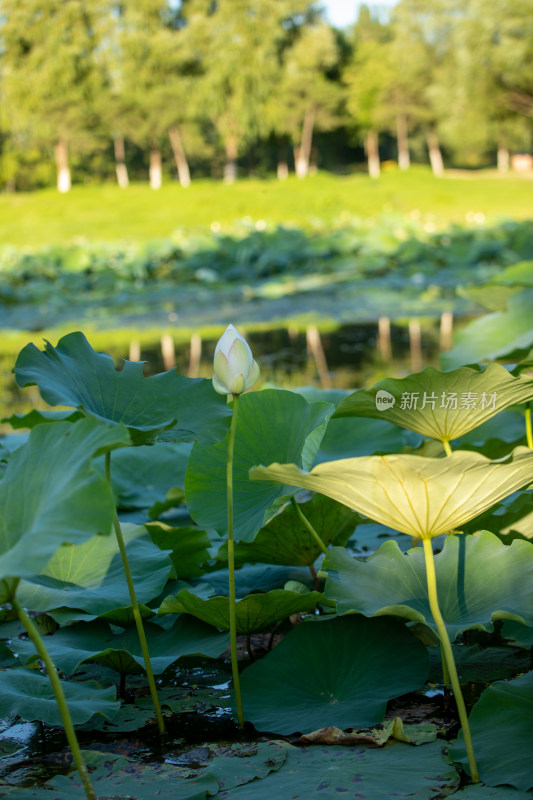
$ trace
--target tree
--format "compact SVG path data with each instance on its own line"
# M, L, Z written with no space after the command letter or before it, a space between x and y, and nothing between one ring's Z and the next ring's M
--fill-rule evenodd
M226 182L234 181L237 174L237 160L243 149L264 135L264 110L269 97L275 92L279 76L279 55L292 24L293 17L311 3L300 0L236 0L188 0L184 10L190 39L195 42L203 70L196 99L215 128L222 143L225 155L224 178Z
M347 97L346 102L348 112L352 115L363 135L368 164L369 174L373 179L380 176L380 161L378 143L378 131L388 126L390 119L387 97L393 74L393 67L390 60L388 46L390 35L389 27L372 18L367 7L362 5L354 31L352 56L343 74Z
M339 49L335 34L332 28L319 20L313 20L301 26L292 44L283 52L280 83L269 99L266 115L275 134L279 137L288 137L294 147L295 169L298 177L303 178L308 174L312 149L312 141L315 128L326 131L339 124L339 109L342 98L342 89L334 78L339 59Z
M33 145L53 149L57 172L57 189L62 192L69 191L71 184L69 147L88 148L94 144L93 131L95 126L94 97L101 89L101 75L95 63L94 55L100 45L101 39L102 0L70 0L66 3L53 0L3 0L1 34L4 50L2 54L3 112L9 117L11 133L23 147L29 148Z

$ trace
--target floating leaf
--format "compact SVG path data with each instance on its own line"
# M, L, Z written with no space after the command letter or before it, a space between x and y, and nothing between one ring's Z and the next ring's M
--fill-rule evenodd
M479 783L465 786L460 790L448 796L450 800L480 800L531 800L531 793L522 792L511 787L503 786L495 788Z
M91 461L95 455L127 444L130 439L124 426L106 427L89 418L71 424L67 422L37 426L31 433L27 443L11 454L5 476L0 482L0 576L29 576L39 572L63 542L79 545L97 532L108 533L111 529L114 512L114 499L105 479L94 471Z
M264 658L245 669L240 677L246 718L259 730L286 734L314 730L317 726L364 727L382 722L388 700L423 686L429 671L428 651L400 621L382 618L370 620L361 616L349 615L324 622L306 622L297 626Z
M510 785L524 792L533 787L533 771L530 758L526 756L533 751L533 728L531 724L533 717L533 671L510 681L497 681L486 689L470 713L469 720L481 781L491 786ZM450 748L450 757L468 770L468 765L461 733L456 744Z
M179 769L169 764L145 764L139 761L131 761L121 758L110 764L103 765L91 774L91 782L98 797L119 800L154 800L154 796L161 800L206 800L207 795L217 794L218 785L214 777L209 774L204 778L179 779ZM17 787L17 800L50 800L87 800L86 792L76 772L70 776L57 776L47 782L43 788L23 789Z
M185 753L180 752L179 759L180 768L178 774L187 778L193 777L197 779L208 775L215 779L220 791L225 791L266 777L269 773L279 770L285 762L289 746L284 742L263 742L227 744L209 744ZM172 763L172 756L166 756L167 763ZM190 766L186 766L188 758L192 762Z
M391 742L383 748L328 746L318 746L289 749L285 763L280 769L261 780L217 795L219 800L270 800L274 797L295 800L317 800L336 797L368 798L374 800L397 800L400 792L417 800L426 800L445 795L459 783L457 773L442 760L442 743L436 742L415 748L405 743Z
M96 616L124 606L129 607L131 602L116 537L93 536L89 541L75 547L64 545L59 547L40 575L21 582L17 591L17 597L24 606L36 611L48 611L65 607L82 610ZM155 548L143 527L128 524L123 526L123 534L131 567L137 598L140 603L147 603L158 595L163 589L169 576L171 565L167 553Z
M485 531L478 536L455 535L446 539L442 551L435 556L439 606L452 641L462 631L472 628L492 630L491 619L514 619L533 625L533 544L516 539L510 546L505 545L494 535ZM355 559L343 548L334 548L329 552L322 565L328 576L324 590L327 598L336 601L338 613L343 614L354 611L370 616L392 614L429 625L436 633L427 596L427 583L423 550L419 546L403 554L395 541L387 541L365 561Z
M533 396L533 380L526 376L513 376L500 364L489 364L485 369L464 367L448 372L442 372L431 367L401 379L384 379L369 389L358 390L340 402L333 418L351 416L376 417L435 439L448 442L475 428L509 406L530 400Z
M278 481L286 485L298 486L322 493L339 501L370 518L401 532L422 538L434 537L452 531L489 508L500 500L533 480L533 450L520 446L513 451L513 458L500 462L493 462L478 453L456 451L447 457L439 459L406 454L363 457L329 462L316 466L308 473L303 473L295 464L275 464L250 470L250 477L254 480Z
M311 565L322 552L321 548L302 522L295 508L290 504L279 514L272 518L268 524L260 530L252 543L238 542L235 546L235 563L258 562L283 565ZM310 501L300 504L300 508L326 546L333 543L344 545L352 534L359 516L345 506L322 495L315 495ZM218 558L227 560L227 542L218 551Z
M208 745L194 750L195 769L175 765L171 763L157 764L147 764L122 758L104 764L91 774L91 780L98 797L119 798L134 798L138 800L151 800L155 797L165 800L205 800L221 791L232 791L236 788L251 783L256 788L260 779L280 769L285 761L289 744L275 742L260 742L252 744L240 743L229 745ZM85 800L86 795L77 775L58 776L47 782L44 789L19 789L21 800L79 800ZM180 765L186 760L186 754L181 753Z
M0 717L6 717L14 713L28 721L40 720L52 726L63 726L58 706L48 677L34 670L20 668L0 671ZM101 714L111 720L121 706L115 699L116 691L114 687L102 688L91 682L78 683L62 681L62 686L73 722L76 724L85 722L96 714Z
M44 351L40 351L32 342L25 346L18 356L14 370L17 383L21 387L37 384L44 400L52 406L59 405L78 408L101 421L124 424L129 430L134 444L150 444L162 432L178 425L177 437L190 441L197 437L207 441L219 438L227 428L228 411L213 389L210 381L182 376L175 369L147 378L143 375L143 363L125 361L122 371L116 371L111 355L95 352L81 332L73 332L61 338L56 348L46 341Z
M236 625L238 634L245 634L271 630L277 623L293 614L312 610L323 598L322 594L315 591L306 594L281 589L268 592L249 595L236 602ZM165 598L158 612L159 614L176 613L188 613L218 628L229 631L229 597L215 597L204 600L186 589L182 589L177 595Z
M272 483L259 487L249 481L248 470L255 464L278 460L289 460L307 468L311 465L320 443L326 422L334 409L333 405L321 402L310 404L298 394L280 390L266 390L244 394L240 400L234 451L234 535L236 540L252 541L258 531L293 491L287 487ZM190 514L198 525L215 528L221 535L227 535L227 439L212 445L194 444L187 471L185 489Z

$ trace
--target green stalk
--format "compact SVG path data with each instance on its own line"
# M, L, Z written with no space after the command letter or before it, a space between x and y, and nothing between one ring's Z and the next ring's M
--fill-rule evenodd
M479 782L479 775L475 757L466 708L461 690L450 640L439 606L438 601L436 577L432 544L430 538L424 538L423 542L426 570L429 604L441 641L441 649L444 656L444 662L447 666L449 677L453 690L462 728L471 776L473 784Z
M88 800L98 800L90 779L89 773L80 748L61 683L54 664L34 623L14 597L11 602L35 647L40 658L44 662L54 693L63 724L68 743L72 753L74 763L80 775Z
M440 648L441 650L441 657L443 676L444 697L445 701L445 708L448 708L449 704L450 692L450 679L448 667L444 650L441 642Z
M149 651L132 577L121 528L117 513L115 510L113 523L128 587L132 608L134 618L145 666L149 686L160 734L165 733L165 726L162 714L151 664ZM110 452L107 452L105 458L105 471L106 479L111 487L111 457Z
M527 444L530 449L533 449L533 435L532 422L531 405L532 404L528 403L526 409L525 415L526 421L526 430Z
M452 450L448 440L442 440L444 448L445 451L447 456L450 456L452 454Z
M291 502L293 506L297 512L302 522L306 528L311 534L323 552L327 556L328 550L321 538L305 515L300 508L300 504L296 501L294 496L291 497Z
M238 665L237 651L236 606L234 548L233 513L233 463L234 447L238 408L239 395L235 394L233 398L233 409L228 443L227 466L227 511L228 533L228 559L229 581L229 608L231 661L233 682L237 709L238 726L244 728L244 717Z

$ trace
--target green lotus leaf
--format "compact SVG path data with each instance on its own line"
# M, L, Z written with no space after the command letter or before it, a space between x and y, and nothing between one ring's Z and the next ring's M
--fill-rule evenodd
M307 567L299 567L258 563L253 565L245 564L235 572L236 598L242 598L249 594L260 592L266 593L274 589L284 588L289 581L296 581L305 585L309 588L313 588L313 580ZM205 597L217 595L225 596L228 592L229 580L228 568L224 568L210 572L204 576L211 590ZM194 586L194 594L199 594L198 586Z
M508 406L527 401L533 398L533 380L526 376L513 376L500 364L489 364L485 369L464 367L448 372L442 372L431 367L401 379L384 379L369 389L358 390L340 402L333 418L351 416L376 417L432 438L447 442L457 438L480 425Z
M319 447L326 423L334 408L332 404L320 402L310 404L298 394L281 390L266 390L245 394L240 398L234 449L234 540L252 541L258 531L294 490L273 482L261 487L249 481L248 470L255 464L281 460L294 462L306 468L311 465ZM220 535L227 535L227 485L226 481L228 439L212 445L194 444L191 454L185 481L185 491L190 514L197 525L215 528Z
M508 267L500 272L492 278L493 283L515 286L533 286L533 260L521 261Z
M278 481L284 485L297 486L327 495L366 516L391 528L418 538L431 538L457 529L489 508L500 500L533 480L533 450L520 446L514 450L510 459L494 462L475 452L457 451L444 458L429 458L408 454L361 457L324 463L305 473L293 464L272 464L267 467L256 467L249 471L253 480Z
M94 615L100 615L115 609L130 605L131 601L117 542L115 536L95 536L77 547L65 545L59 547L40 574L20 582L17 592L17 596L21 604L36 611L48 611L65 607L82 610ZM123 534L138 602L147 603L161 593L169 577L171 566L168 553L154 547L144 527L128 524L123 526Z
M95 455L129 444L129 434L124 426L107 427L91 419L85 419L72 424L65 422L37 426L31 433L27 442L11 454L5 476L0 482L0 577L15 577L30 576L39 572L63 542L79 545L99 532L108 533L111 529L114 512L114 499L105 479L94 470L91 462Z
M492 630L491 619L512 619L533 626L533 544L517 539L509 546L504 544L494 535L486 531L477 536L459 534L446 538L442 551L435 556L439 606L452 641L462 631L472 628ZM328 573L324 592L327 598L336 601L339 615L355 611L368 616L388 614L399 616L428 625L437 633L429 606L424 555L421 547L410 549L406 554L402 553L395 541L387 541L366 560L354 559L344 548L334 547L323 561L322 570Z
M12 714L16 714L28 721L40 720L49 725L61 727L62 722L58 706L48 677L32 669L18 668L0 671L0 716L4 718ZM78 683L61 681L73 723L77 724L85 722L96 714L101 714L111 720L121 706L116 700L116 691L114 687L102 688L91 682Z
M529 672L511 681L497 681L486 689L470 713L469 721L480 777L483 782L491 786L509 785L526 792L533 787L533 772L531 759L527 754L533 752L533 672ZM469 770L462 733L455 744L451 747L449 753L452 760L461 764L465 770Z
M123 674L144 671L144 660L140 647L136 628L132 627L114 634L109 626L100 620L87 623L81 622L58 630L54 635L47 637L46 646L56 666L67 674L74 674L82 663L94 661L109 667ZM154 674L160 674L173 662L184 656L201 654L210 657L217 657L224 652L229 642L228 635L188 615L181 615L168 631L148 621L143 625L147 639ZM32 643L27 640L15 640L13 650L29 664L37 658Z
M79 411L69 409L56 411L31 409L31 411L25 414L14 414L9 417L3 418L2 422L8 422L14 430L23 429L31 429L38 425L45 423L52 423L60 421L65 421L74 422L84 417L83 413Z
M279 622L295 613L313 610L324 597L320 592L313 591L306 594L282 589L261 593L251 594L236 602L236 625L238 634L245 634L271 630ZM224 630L229 630L229 598L220 596L204 600L186 589L182 589L176 596L169 595L163 602L157 613L161 614L174 613L188 613L209 624Z
M307 566L312 564L322 552L321 548L302 522L294 506L290 503L281 513L272 518L268 524L259 531L254 541L250 543L238 542L235 546L235 559L238 564L261 562L270 564ZM333 543L344 546L354 530L359 516L345 506L322 495L316 495L299 506L326 546ZM218 559L227 560L227 542L218 551Z
M169 552L178 579L184 579L202 576L205 571L205 566L210 558L211 541L206 531L194 526L172 527L159 522L145 524L153 542L161 549Z
M441 362L444 368L451 368L461 364L470 364L507 357L517 359L526 355L533 345L533 329L531 317L531 310L533 302L533 289L527 288L512 295L509 299L507 310L486 314L470 323L455 334L455 343L453 348L441 355Z
M504 638L513 640L513 645L519 647L528 648L533 647L533 627L527 627L519 622L509 620L504 622L501 629L501 634Z
M287 734L298 732L305 733L325 726L348 727L366 727L383 721L388 700L419 688L424 684L429 673L429 660L426 648L401 622L390 618L368 619L362 616L349 615L332 620L303 623L297 626L264 658L245 669L240 677L246 718L259 730Z
M333 417L329 422L316 459L316 463L350 457L366 455L392 453L401 451L404 447L416 447L422 442L420 435L410 431L401 429L390 422L380 419L373 419L361 417Z
M286 761L279 771L272 773L261 780L218 794L219 800L270 800L274 798L297 800L315 800L345 797L360 800L396 800L403 795L414 800L426 800L447 795L459 782L457 773L442 759L442 742L436 742L417 747L398 742L389 742L383 748L367 747L318 746L304 748L290 747Z
M284 763L290 746L282 742L256 742L251 743L221 744L208 744L193 751L188 765L187 754L181 755L177 765L173 764L171 754L166 760L172 763L156 764L146 764L139 761L129 761L121 757L112 763L110 759L90 775L97 797L116 798L131 798L137 800L152 800L156 797L162 800L205 800L220 791L231 792L238 787L250 784L256 788L264 777L279 770ZM28 790L21 800L84 800L86 796L77 774L70 776L57 776L46 783L44 789Z
M95 352L81 332L73 332L61 338L55 348L47 341L42 352L31 342L19 353L14 369L17 384L22 387L37 384L44 400L52 406L59 405L77 408L101 421L124 424L129 430L134 444L151 444L162 432L179 425L174 437L191 441L195 438L211 441L223 435L226 429L229 412L212 387L211 382L204 379L192 379L178 374L175 369L145 379L143 372L143 363L125 361L122 371L116 371L111 355Z
M460 790L448 796L449 800L531 800L531 793L522 792L509 786L501 786L495 788L479 783L467 785Z
M112 485L118 507L122 509L146 509L159 502L164 502L169 491L177 487L183 487L186 469L191 447L191 443L174 443L157 441L154 445L139 446L134 449L120 450L113 454L111 474ZM97 459L94 466L101 474L105 474L104 459Z
M122 757L110 763L111 759L91 773L91 782L98 798L104 798L116 800L190 800L203 800L217 793L218 783L210 773L201 778L181 779L179 769L173 765L165 763L157 764L146 764L139 761L129 761ZM74 771L71 775L57 775L40 788L17 788L16 800L75 800L86 800L88 794ZM2 791L4 787L0 784Z

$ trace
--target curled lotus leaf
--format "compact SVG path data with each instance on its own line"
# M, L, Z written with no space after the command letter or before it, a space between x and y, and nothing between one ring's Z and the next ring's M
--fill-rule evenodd
M368 517L391 528L418 538L430 538L453 531L485 511L497 502L533 480L533 450L520 446L504 461L495 462L478 453L461 451L444 458L429 458L407 454L361 457L323 463L306 473L293 464L272 464L268 467L258 466L249 471L253 480L275 481L319 492L340 502Z
M181 375L174 369L146 378L143 371L143 362L124 361L124 367L118 372L111 356L93 350L83 333L74 331L61 338L56 348L47 341L43 352L32 343L27 344L19 354L14 369L16 380L20 387L37 384L44 400L52 406L59 405L76 408L103 422L125 425L130 432L133 444L151 444L161 433L173 428L173 438L192 441L196 437L208 442L223 435L227 427L228 410L220 401L212 387L211 382L204 379L194 379Z
M509 406L531 400L533 396L533 380L526 375L514 376L500 364L492 363L484 368L461 367L446 373L430 367L401 379L384 379L368 389L358 390L340 402L333 418L352 416L373 417L391 422L401 427L444 442L454 440L477 427Z

